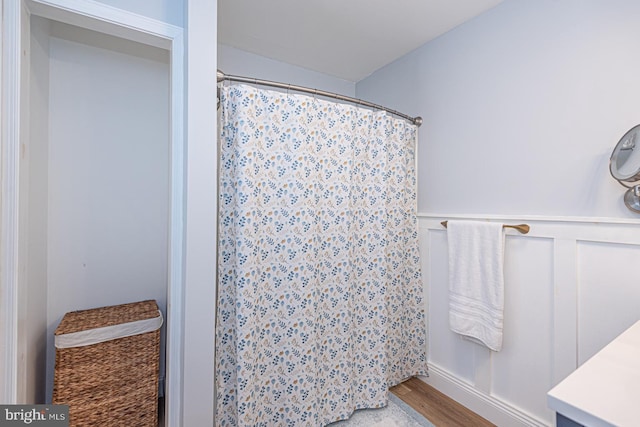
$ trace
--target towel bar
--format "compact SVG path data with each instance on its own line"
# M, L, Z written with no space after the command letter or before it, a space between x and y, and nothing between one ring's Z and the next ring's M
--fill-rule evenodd
M517 230L518 231L522 234L527 234L530 230L530 226L526 224L520 224L518 225L503 225L503 228L512 228ZM442 221L441 223L446 229L448 222L448 221Z

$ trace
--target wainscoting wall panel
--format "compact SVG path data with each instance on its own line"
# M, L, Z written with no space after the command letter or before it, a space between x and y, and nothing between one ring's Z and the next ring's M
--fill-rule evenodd
M579 316L578 321L578 361L581 365L616 336L636 321L640 315L640 278L637 271L640 266L640 246L635 245L578 241L577 246L577 266L580 288L578 295Z
M640 260L640 221L631 219L612 219L490 216L484 215L441 215L419 214L419 225L425 293L428 315L430 376L425 381L501 427L520 426L554 426L554 414L547 406L546 392L628 327L640 318L640 288L636 273ZM503 349L497 353L464 339L450 331L448 321L448 252L446 231L440 220L465 219L499 222L507 224L528 223L532 228L526 236L508 228L505 244L505 316Z
M481 347L496 369L491 369L491 394L500 399L534 414L545 414L547 410L544 395L551 387L551 377L553 290L553 243L551 239L543 238L528 238L510 234L506 237L505 248L505 321L503 333L503 350L495 353Z

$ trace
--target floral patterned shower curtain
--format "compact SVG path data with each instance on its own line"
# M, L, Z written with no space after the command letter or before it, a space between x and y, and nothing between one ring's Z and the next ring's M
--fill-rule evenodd
M216 335L217 426L321 426L349 416L355 409L386 406L388 387L412 375L426 374L426 338L416 221L415 126L387 114L299 95L264 90L242 85L222 87L218 312Z

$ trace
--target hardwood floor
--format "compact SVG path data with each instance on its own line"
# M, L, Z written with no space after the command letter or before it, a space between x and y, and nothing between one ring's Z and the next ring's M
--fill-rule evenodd
M453 400L417 378L412 378L390 389L389 390L418 412L424 416L437 427L495 427L495 425Z

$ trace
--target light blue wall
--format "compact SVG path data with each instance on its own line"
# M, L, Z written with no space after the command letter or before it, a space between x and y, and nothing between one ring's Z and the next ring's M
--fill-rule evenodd
M134 1L128 0L96 0L102 3L121 9L171 24L180 27L184 27L184 18L185 0L138 0Z
M633 0L508 0L492 10L428 43L356 84L356 96L426 119L420 131L419 158L419 211L427 213L460 213L604 217L636 217L625 208L622 201L624 189L609 176L608 157L622 134L639 122L640 66L640 2Z
M46 403L51 401L55 355L54 332L65 313L77 310L154 299L165 316L167 312L167 265L169 194L169 77L169 52L61 23L33 20L34 44L39 50L32 57L34 78L40 78L29 90L42 101L30 116L34 124L46 125L46 134L38 128L38 139L31 149L32 167L29 181L38 191L32 199L45 212L31 212L30 227L41 232L32 238L30 251L40 251L40 245L45 248L38 258L29 258L28 263L33 279L31 289L42 287L46 295L47 387ZM162 328L160 378L164 380L165 332Z
M244 76L293 84L318 89L349 96L355 96L355 83L297 66L288 64L221 44L218 47L218 68L226 74Z

